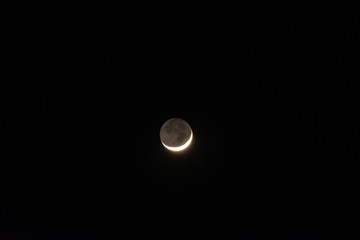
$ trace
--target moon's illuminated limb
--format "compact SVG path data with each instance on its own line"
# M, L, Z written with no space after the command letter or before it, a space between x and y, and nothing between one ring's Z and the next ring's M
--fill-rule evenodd
M168 149L172 151L181 151L185 149L190 145L190 144L192 140L193 136L192 130L191 133L189 140L186 143L181 146L177 147L170 147L166 145L162 142L163 145Z

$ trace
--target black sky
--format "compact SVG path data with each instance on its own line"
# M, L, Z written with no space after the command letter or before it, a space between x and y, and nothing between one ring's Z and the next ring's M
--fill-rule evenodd
M2 47L3 67L1 89L1 160L0 239L265 239L274 236L278 239L354 239L360 235L357 229L358 221L359 135L355 81L359 78L359 38L358 11L352 10L309 12L303 14L281 11L283 15L254 11L217 20L200 18L189 24L151 21L125 18L97 18L94 14L72 21L61 19L46 21L38 16L10 19L1 26L6 42ZM164 149L159 138L160 126L171 117L181 117L191 125L195 139L189 150L181 154L172 154Z

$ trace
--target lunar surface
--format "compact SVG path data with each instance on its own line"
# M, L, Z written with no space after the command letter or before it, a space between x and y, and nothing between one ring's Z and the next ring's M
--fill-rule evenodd
M162 126L160 130L160 138L163 145L168 149L172 151L179 151L183 150L189 146L192 140L193 136L192 130L187 122L181 119L177 118L172 118L165 122Z

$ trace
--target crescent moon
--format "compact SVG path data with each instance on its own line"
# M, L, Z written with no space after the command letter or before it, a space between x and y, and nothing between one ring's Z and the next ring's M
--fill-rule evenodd
M169 150L174 151L178 152L176 151L181 151L185 149L190 145L192 141L193 135L192 130L191 133L190 137L186 143L181 146L176 147L172 147L168 146L162 142L162 144Z

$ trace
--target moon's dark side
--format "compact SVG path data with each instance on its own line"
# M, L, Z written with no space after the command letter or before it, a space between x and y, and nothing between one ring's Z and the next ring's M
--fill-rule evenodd
M173 147L178 147L184 145L189 139L191 137L192 131L188 123L185 121L181 119L177 118L172 118L165 122L162 126L160 130L160 136L161 140L166 146Z

